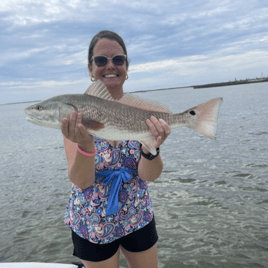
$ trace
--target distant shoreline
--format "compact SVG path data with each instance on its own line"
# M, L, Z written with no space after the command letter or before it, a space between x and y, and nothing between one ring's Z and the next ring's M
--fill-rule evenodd
M195 89L203 88L214 87L229 86L233 85L246 84L253 83L268 82L268 77L266 78L260 78L252 79L238 80L226 82L214 83L201 85L197 85L191 86Z
M34 101L30 101L18 102L10 103L0 104L1 105L11 105L16 104L29 103L35 102L39 102L42 100L38 100Z
M268 82L268 77L266 78L247 79L243 80L236 80L227 82L209 83L211 84L195 85L189 86L168 88L156 89L139 91L129 92L130 93L139 93L155 91L166 90L180 89L185 88L189 88L198 89L203 88L218 87L235 85L244 84L257 83L264 82Z
M218 87L235 85L244 84L257 83L264 82L268 82L268 77L264 78L249 79L241 80L237 80L226 82L213 83L200 85L184 86L177 87L167 88L154 89L137 91L129 92L127 93L144 93L153 91L170 90L188 88L199 89L203 88ZM0 104L1 105L9 105L25 103L39 102L42 100L37 100L35 101L29 101L10 103Z

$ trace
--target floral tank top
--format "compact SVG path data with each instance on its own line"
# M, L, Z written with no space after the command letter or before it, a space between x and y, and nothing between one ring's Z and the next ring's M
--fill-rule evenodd
M153 212L152 203L146 182L140 179L138 175L138 162L140 159L140 143L136 141L122 141L119 145L114 147L108 143L108 141L101 139L95 138L95 146L97 151L95 155L95 181L93 185L83 190L73 184L70 199L67 205L65 214L64 221L67 226L71 227L74 232L81 237L88 240L93 243L100 244L110 243L139 229L147 225L153 218Z

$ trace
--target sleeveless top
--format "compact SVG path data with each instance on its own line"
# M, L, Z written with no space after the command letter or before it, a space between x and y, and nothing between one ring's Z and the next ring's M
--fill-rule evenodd
M150 223L153 218L153 212L152 203L146 182L140 179L138 172L138 163L140 159L140 143L136 141L122 141L119 145L114 147L107 141L101 139L95 138L95 146L97 151L95 155L95 181L93 185L83 190L73 184L70 199L67 205L64 218L64 223L72 229L79 236L93 243L100 244L106 244L136 231ZM112 202L116 202L111 209Z

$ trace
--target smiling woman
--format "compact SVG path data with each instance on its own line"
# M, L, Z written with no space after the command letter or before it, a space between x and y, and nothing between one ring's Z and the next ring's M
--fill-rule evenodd
M127 73L129 64L127 57L127 51L124 42L121 38L114 35L107 31L103 31L94 37L89 49L88 60L88 67L90 71L92 81L101 80L105 85L108 89L114 99L120 99L123 95L123 85L127 77Z
M101 80L105 85L108 89L114 99L120 99L123 95L123 85L126 79L127 73L127 66L125 62L121 65L115 64L114 60L110 60L115 56L118 57L123 54L123 49L116 41L104 38L97 43L94 49L94 55L89 65L89 69L92 77L96 80ZM107 56L104 58L109 60L106 61L106 65L100 64L101 65L95 64L99 62L96 60L103 55Z
M124 254L131 268L137 267L141 268L146 267L157 268L157 235L152 207L152 203L146 181L152 181L158 178L162 171L163 163L158 149L170 133L170 127L165 121L152 116L147 120L148 116L142 121L147 123L146 129L153 137L153 147L156 154L152 155L138 140L106 140L94 137L88 133L82 122L83 118L82 113L72 112L70 116L62 120L62 132L64 136L65 151L68 164L69 179L73 182L71 197L67 206L64 220L66 225L72 229L72 236L74 247L74 255L82 260L86 268L101 267L118 268L120 250ZM123 85L127 77L129 62L125 45L123 39L116 33L109 31L102 31L92 38L89 48L88 59L88 66L92 79L96 88L102 82L108 90L112 99L119 100L124 96ZM125 112L119 124L126 120L130 127L129 118ZM116 118L117 114L113 109L109 109L109 114L112 118ZM91 94L94 86L87 89L86 94ZM97 114L99 110L94 106L94 110ZM83 100L89 96L82 95ZM109 107L103 103L102 107Z

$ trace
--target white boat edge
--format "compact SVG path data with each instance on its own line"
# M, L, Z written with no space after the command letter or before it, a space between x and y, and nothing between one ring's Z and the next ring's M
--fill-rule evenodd
M0 262L0 268L75 268L79 267L77 265L69 264L50 263L30 262L9 262L11 263Z

